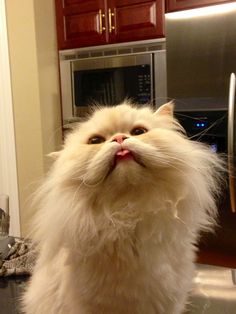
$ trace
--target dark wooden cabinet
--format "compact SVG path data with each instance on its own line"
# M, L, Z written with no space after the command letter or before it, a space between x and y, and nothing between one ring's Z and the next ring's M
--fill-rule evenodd
M108 2L112 15L110 18L113 28L109 28L110 40L112 42L120 42L149 39L160 37L164 37L163 23L164 25L164 1L160 0L156 1L145 0L147 1L135 0L110 0Z
M188 9L191 9L206 6L231 2L233 2L229 0L166 0L166 11L167 13L170 12Z
M56 14L57 22L58 44L59 50L106 44L113 43L148 39L162 37L164 36L164 0L156 0L154 1L146 0L87 0L89 1L80 0L56 0Z
M104 15L105 9L105 5L104 0L56 0L56 17L57 25L58 47L60 49L67 49L80 47L85 46L89 46L92 42L98 45L107 43L107 38L105 30L104 32L105 24L105 19Z

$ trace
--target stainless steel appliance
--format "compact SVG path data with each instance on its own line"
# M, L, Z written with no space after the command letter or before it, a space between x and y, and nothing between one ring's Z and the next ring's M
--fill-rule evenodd
M236 1L223 5L218 5L201 9L189 10L168 14L166 16L167 60L167 94L169 98L176 100L176 115L184 126L188 134L192 137L210 144L213 150L224 154L228 162L227 184L219 202L219 227L215 235L205 237L201 245L208 255L208 262L221 264L227 266L233 264L236 268L236 247L235 232L236 228L235 167L235 77L236 69Z
M63 122L64 125L79 119L86 113L91 105L95 103L99 103L103 105L111 105L120 103L126 98L130 98L139 104L149 103L158 106L166 102L166 60L165 39L158 39L148 41L129 44L110 45L66 51L60 51L60 64L61 86L62 100Z

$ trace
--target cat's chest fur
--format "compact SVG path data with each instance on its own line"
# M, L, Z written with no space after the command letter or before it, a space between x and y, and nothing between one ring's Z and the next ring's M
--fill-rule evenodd
M94 313L97 311L100 313L112 313L115 307L117 313L138 313L142 314L146 312L151 313L159 313L170 308L166 313L171 313L172 300L164 297L162 302L156 302L157 298L161 300L161 295L171 295L171 290L177 291L179 277L184 273L176 274L175 268L177 268L179 263L183 264L193 257L180 253L185 245L178 239L188 232L181 221L177 222L175 217L171 214L164 222L162 218L163 212L158 213L150 213L136 219L136 225L131 227L128 221L123 220L123 225L117 226L114 221L98 232L100 239L110 236L103 244L95 242L88 245L94 245L94 252L85 257L85 254L75 256L75 252L69 254L67 266L73 268L68 271L68 275L74 277L76 286L74 290L78 295L82 296L84 311L90 313ZM175 231L171 232L174 227L175 224ZM131 221L135 221L134 216ZM178 261L175 256L179 256ZM67 282L71 282L71 277ZM113 238L110 237L113 232ZM73 259L72 263L69 262Z

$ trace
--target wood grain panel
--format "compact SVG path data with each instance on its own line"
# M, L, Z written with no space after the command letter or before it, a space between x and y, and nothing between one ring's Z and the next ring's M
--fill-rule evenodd
M65 36L66 40L67 40L78 37L100 35L99 32L99 16L98 12L89 12L85 14L84 14L68 16L65 17L65 28L66 32Z
M145 28L152 27L150 28L156 27L157 22L156 13L156 3L148 3L146 4L133 6L131 7L121 8L116 10L116 22L117 32L121 32L128 31L133 29L138 30Z
M90 0L86 1L80 0L55 0L56 2L57 33L58 37L58 46L59 50L104 44L108 42L108 37L105 29L101 34L100 30L101 24L100 26L99 9L103 13L105 13L105 4L104 0ZM103 17L102 23L105 28L105 20Z
M131 0L113 1L109 1L110 6L111 4L111 9L114 14L112 21L115 28L110 35L111 42L131 41L162 37L164 36L164 29L163 25L164 17L164 1L143 1Z

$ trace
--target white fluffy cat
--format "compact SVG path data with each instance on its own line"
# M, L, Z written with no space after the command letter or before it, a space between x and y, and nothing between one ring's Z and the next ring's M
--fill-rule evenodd
M173 115L173 106L169 103L161 107L155 112L148 107L140 108L125 103L118 106L99 109L95 111L89 120L79 125L65 141L64 149L59 152L53 167L39 193L41 208L36 219L35 242L39 244L39 257L32 277L24 297L24 311L29 314L175 314L183 312L191 285L194 267L195 249L200 230L209 228L213 225L216 214L215 197L219 188L219 179L222 168L222 161L204 145L187 139Z

